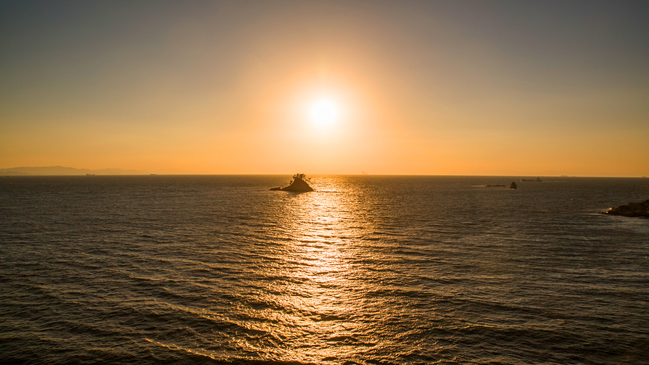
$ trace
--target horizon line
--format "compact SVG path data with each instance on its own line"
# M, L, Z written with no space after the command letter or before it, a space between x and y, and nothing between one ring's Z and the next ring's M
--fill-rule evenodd
M524 178L530 177L563 178L637 178L639 179L648 178L648 176L612 176L590 175L498 175L444 174L369 174L337 173L313 173L307 175L314 176L366 176L389 177L393 176L414 177L501 177ZM0 177L8 178L9 177L41 177L45 176L56 177L66 177L109 176L114 177L153 176L275 176L294 175L294 173L141 173L139 174L12 174L10 175L0 174Z

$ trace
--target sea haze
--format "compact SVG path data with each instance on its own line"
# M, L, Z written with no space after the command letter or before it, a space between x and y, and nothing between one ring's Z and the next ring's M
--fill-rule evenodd
M545 178L543 182L521 182L519 177L449 177L313 176L315 192L299 194L268 190L288 182L289 176L63 176L57 177L0 177L0 363L138 363L274 363L292 361L302 363L414 364L418 363L583 364L643 363L649 347L649 220L602 215L608 207L649 198L649 179ZM515 180L519 189L489 188L484 185L508 185Z

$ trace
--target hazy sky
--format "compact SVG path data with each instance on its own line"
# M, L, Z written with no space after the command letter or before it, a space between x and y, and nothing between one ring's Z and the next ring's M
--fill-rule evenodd
M162 173L274 173L395 174L649 176L649 1L262 1L164 2L160 1L0 2L0 167L63 165L80 168L120 168ZM321 124L311 115L311 107L323 99L335 108L336 117Z

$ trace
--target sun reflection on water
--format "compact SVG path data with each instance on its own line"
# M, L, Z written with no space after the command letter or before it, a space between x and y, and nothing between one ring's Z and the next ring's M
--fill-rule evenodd
M358 350L359 342L371 344L375 340L359 338L361 323L354 320L355 313L360 312L358 306L363 306L362 285L355 273L354 259L363 248L358 242L366 230L362 227L366 222L360 222L357 213L361 207L345 193L346 186L333 179L315 192L303 194L293 194L287 197L286 209L278 225L288 233L284 258L289 264L282 271L282 276L293 278L293 283L289 289L293 292L285 298L297 312L295 317L298 331L302 332L303 336L292 336L298 343L293 344L292 348L302 352L290 355L306 361L318 361L348 356Z

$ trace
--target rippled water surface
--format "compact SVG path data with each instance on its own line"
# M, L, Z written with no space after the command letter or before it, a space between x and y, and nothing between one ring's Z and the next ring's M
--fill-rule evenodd
M436 177L314 176L312 184L317 192L298 194L268 190L289 180L287 176L85 176L77 177L0 177L0 363L272 363L276 362L386 364L420 363L585 364L647 363L649 335L649 220L613 217L597 214L612 206L649 198L649 179L545 178L543 183L526 183L512 177ZM484 184L507 184L516 180L520 189L484 188Z

